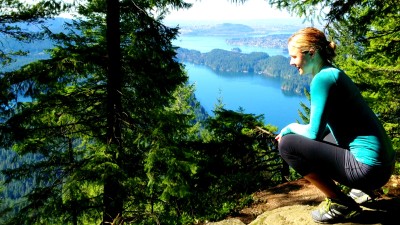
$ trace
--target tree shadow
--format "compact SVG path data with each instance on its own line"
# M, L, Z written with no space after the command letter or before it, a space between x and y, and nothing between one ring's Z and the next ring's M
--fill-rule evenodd
M390 198L388 199L379 199L375 201L365 203L362 205L364 209L362 213L350 222L361 224L372 224L393 225L395 220L397 222L400 214L400 198Z
M309 186L310 184L308 181L303 178L301 178L299 179L294 181L290 181L276 186L268 189L268 191L274 194L287 193L291 191L300 190L304 188L305 186Z

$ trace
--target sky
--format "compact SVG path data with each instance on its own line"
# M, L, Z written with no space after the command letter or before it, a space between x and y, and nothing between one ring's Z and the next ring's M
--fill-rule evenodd
M226 22L233 21L266 20L273 19L294 18L286 11L281 11L270 6L266 0L248 0L244 4L236 3L232 3L231 0L185 0L185 2L192 3L194 4L190 9L174 11L164 19L167 21L193 21L197 22L202 21L222 21Z
M274 22L274 20L291 19L302 21L299 17L290 15L286 10L279 10L269 5L267 0L248 0L244 3L232 3L233 0L184 0L185 2L193 4L191 8L187 9L171 10L171 13L165 17L164 21L169 22L182 24L182 22L193 23L209 23L232 22L251 23L252 21L269 20ZM71 18L71 14L64 14L61 16ZM67 2L74 0L63 0ZM32 0L25 0L30 1Z

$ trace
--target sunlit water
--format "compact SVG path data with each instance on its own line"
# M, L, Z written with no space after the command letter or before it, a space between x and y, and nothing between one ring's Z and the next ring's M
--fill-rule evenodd
M308 100L304 96L290 95L285 95L280 88L281 83L279 79L271 78L255 74L231 73L216 73L210 69L204 66L189 64L185 64L189 75L189 82L195 85L195 93L196 97L209 114L211 114L220 98L226 109L236 110L240 107L244 109L245 113L249 113L257 115L264 115L264 122L281 128L289 123L294 122L299 119L298 110L301 109L300 102L307 104Z
M264 115L264 123L276 126L280 129L289 123L295 122L300 119L297 110L301 110L300 101L308 105L308 100L303 96L284 94L281 89L281 80L276 78L272 78L256 74L240 73L218 73L208 68L208 67L186 63L185 65L189 76L189 82L195 85L195 93L196 97L208 113L212 114L217 103L220 98L226 109L237 110L241 107L245 113L249 113L257 115ZM258 52L267 52L270 56L277 55L285 55L282 49L273 49L243 46L234 46L228 45L225 41L226 37L216 36L182 36L173 43L181 48L193 49L205 53L217 48L227 50L237 47L241 49L243 53Z

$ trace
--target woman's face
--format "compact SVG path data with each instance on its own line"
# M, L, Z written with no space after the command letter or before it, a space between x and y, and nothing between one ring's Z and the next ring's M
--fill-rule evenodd
M310 52L304 51L297 47L292 45L293 44L289 43L288 48L288 50L290 58L290 65L295 66L298 70L300 75L308 74L312 72L311 64L310 61L311 61Z

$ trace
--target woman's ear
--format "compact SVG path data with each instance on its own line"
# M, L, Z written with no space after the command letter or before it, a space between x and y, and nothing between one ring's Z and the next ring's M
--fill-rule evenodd
M314 49L310 49L309 54L311 56L313 56L315 52L315 50Z

